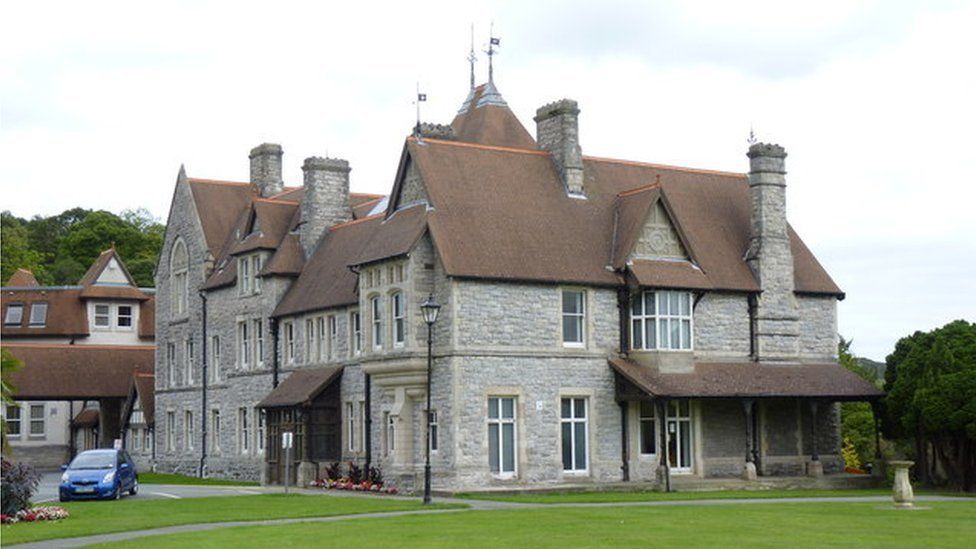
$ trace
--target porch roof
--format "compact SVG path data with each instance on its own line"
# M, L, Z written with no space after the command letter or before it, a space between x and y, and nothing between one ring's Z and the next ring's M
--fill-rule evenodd
M810 398L833 400L870 400L882 397L884 392L836 363L775 365L751 362L737 363L696 363L690 373L666 373L623 357L610 359L609 364L614 371L642 391L654 397L689 398L775 398L779 397Z
M256 407L263 408L272 408L308 405L313 400L334 381L338 379L344 369L341 365L336 367L328 367L296 370L267 395Z

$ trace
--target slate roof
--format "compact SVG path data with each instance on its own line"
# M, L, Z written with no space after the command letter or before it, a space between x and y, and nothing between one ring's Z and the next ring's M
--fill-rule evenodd
M451 123L457 139L464 142L529 149L536 149L536 141L520 122L501 97L493 83L489 82L476 87L470 93L460 111Z
M39 284L32 272L32 271L26 269L18 268L9 279L6 284L7 287L30 288L39 286Z
M10 376L15 389L15 398L22 400L75 400L109 398L125 398L128 394L131 377L136 372L153 373L155 345L88 345L4 343L4 347L8 350L25 365Z
M307 405L333 382L339 379L344 367L329 367L297 370L292 373L265 397L256 407L265 408L286 407L302 405Z
M773 365L752 362L740 363L695 363L693 373L663 373L655 368L644 366L626 358L611 358L608 363L615 372L651 396L681 398L732 398L753 397L757 398L796 397L820 398L834 400L859 400L879 398L884 395L882 391L836 363Z
M98 425L99 421L99 410L95 408L85 408L78 413L71 421L72 424L77 427L94 427Z

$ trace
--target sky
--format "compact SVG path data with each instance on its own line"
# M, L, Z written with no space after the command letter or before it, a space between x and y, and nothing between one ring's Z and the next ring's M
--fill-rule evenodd
M487 78L486 47L491 23L502 44L495 60L495 81L508 103L532 133L535 108L563 96L580 102L580 138L584 154L745 173L748 134L787 147L788 219L847 294L839 306L839 331L859 355L883 361L898 338L961 318L976 322L976 138L976 31L976 3L863 1L626 2L622 1L448 2L105 2L6 2L0 53L0 208L20 216L51 215L76 206L111 210L145 208L164 221L180 164L193 177L246 181L249 149L265 141L283 145L286 184L299 185L303 158L326 155L350 160L353 191L389 193L405 136L414 124L416 86L427 94L422 120L449 123L468 91L468 53L473 23L479 83Z

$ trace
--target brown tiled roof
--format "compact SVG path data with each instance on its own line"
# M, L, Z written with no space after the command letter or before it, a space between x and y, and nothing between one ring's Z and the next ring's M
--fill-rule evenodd
M155 339L155 296L152 296L141 304L138 331L139 337L143 339Z
M482 84L473 90L467 101L470 105L466 111L458 113L451 124L457 139L464 142L528 149L536 149L536 142L514 114L507 106L490 104L477 106L489 84Z
M132 379L134 388L140 401L141 406L147 425L154 425L154 413L155 401L154 397L155 383L155 379L154 374L140 373L135 373Z
M5 343L4 347L23 363L23 367L11 375L16 398L26 400L76 400L106 398L123 398L127 396L131 377L135 372L152 373L154 366L155 346L129 346Z
M885 393L836 363L784 365L770 365L752 362L742 363L696 363L692 373L663 373L654 368L641 365L625 358L613 358L608 361L615 372L651 396L684 398L785 397L806 397L839 400L855 400L881 397Z
M124 274L132 286L136 285L121 258L114 247L103 251L89 268L79 282L80 286L89 286L95 284L98 278L113 258L120 266Z
M329 367L297 370L292 373L265 397L256 407L262 408L289 407L291 406L307 405L333 382L339 379L344 367Z
M79 294L80 299L105 299L134 300L145 301L150 297L136 286L97 284L94 285L84 286Z
M295 234L288 234L282 240L277 250L263 267L260 275L275 275L296 276L300 274L304 265L304 252L301 246L299 236Z
M352 264L360 265L407 254L424 234L426 229L427 204L419 204L414 206L395 211L387 218L382 221L371 234Z
M352 206L354 219L360 219L368 216L373 209L383 200L384 196L379 196Z
M616 269L621 269L625 266L627 259L636 245L642 229L647 220L651 208L660 196L660 184L653 184L619 194L614 199L614 221L611 246L610 264Z
M246 214L241 216L240 222L231 233L229 238L232 242L228 252L229 256L259 249L275 250L290 228L297 219L298 211L298 202L262 199L255 199ZM250 231L251 227L255 226L256 230Z
M7 307L14 303L20 303L24 305L21 325L13 326L2 324L0 328L3 337L46 336L84 336L89 334L87 311L85 303L80 297L82 289L77 287L57 288L36 287L38 288L20 289L4 288L2 292L3 316L0 321L5 320ZM41 327L29 327L31 303L48 303L45 326Z
M619 274L607 269L613 247L615 201L619 194L659 181L675 222L700 267L715 289L757 291L757 281L743 258L749 242L751 202L745 175L584 157L586 200L567 196L548 153L428 139L420 143L408 137L407 149L423 176L433 211L428 214L428 224L449 275L493 279L528 280L614 285L620 282ZM795 258L797 291L838 295L840 291L804 246L799 246L800 254ZM799 239L793 232L795 248Z
M32 271L22 268L18 268L7 282L6 287L17 287L30 288L40 286Z
M188 181L196 205L207 246L212 256L216 258L243 210L245 209L255 195L254 187L247 183L237 183L191 178Z
M354 210L358 207L368 203L375 202L383 198L385 195L369 193L362 193L350 192L349 196L350 200L350 205ZM304 199L304 186L287 187L280 193L271 197L272 200L284 200L300 202Z
M306 262L303 271L291 286L274 311L273 316L282 316L358 303L357 286L358 277L348 268L358 257L373 233L383 225L383 215L378 215L353 221L331 227L324 235L313 255Z
M714 287L702 271L693 264L687 261L669 260L634 260L628 267L639 285L646 287L657 287L708 290Z
M93 427L98 425L99 421L99 410L94 408L85 408L78 413L71 421L72 424L77 427Z

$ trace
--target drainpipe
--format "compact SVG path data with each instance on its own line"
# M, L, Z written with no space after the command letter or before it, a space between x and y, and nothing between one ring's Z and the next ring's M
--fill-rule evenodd
M749 354L753 361L757 361L758 357L756 341L756 330L757 300L758 298L756 294L750 294L747 299L748 305L749 327L749 341L750 349Z
M371 465L371 428L372 424L371 415L371 378L370 374L365 374L365 379L364 384L365 388L364 411L365 434L364 439L365 461L365 471L368 476Z
M272 361L272 387L275 388L279 385L279 342L278 319L275 317L269 317L269 327L271 332L273 352Z
M621 416L621 428L622 462L622 480L626 482L630 480L629 461L628 420L627 422L628 402L626 401L622 401L617 404L619 404Z
M207 357L207 296L202 290L199 294L201 299L202 309L202 323L201 321L202 341L201 349L202 357L201 388L201 455L199 464L198 477L204 478L206 470L207 442L207 390L208 386Z
M630 303L631 299L629 287L625 283L618 291L619 328L619 353L624 356L627 354L629 345L629 332L630 324L629 319Z

